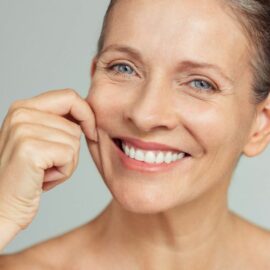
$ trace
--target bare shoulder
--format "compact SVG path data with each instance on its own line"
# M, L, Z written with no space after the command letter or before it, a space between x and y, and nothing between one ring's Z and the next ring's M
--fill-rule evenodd
M251 257L254 262L255 267L256 265L256 269L261 269L263 270L270 269L270 231L266 229L251 224L250 226L253 226L253 233L250 233L250 251L251 249L250 255L250 259ZM252 253L252 249L253 247L253 251Z
M251 269L265 270L270 269L270 231L242 218L235 213L235 218L238 224L238 230L240 237L240 241L239 245L241 253L245 255L246 262L251 266L252 264L253 268Z
M5 255L0 255L0 270L26 270L45 270L77 269L73 259L79 252L89 248L91 241L89 233L89 223L61 235L36 244L26 249L16 253Z
M51 268L48 262L44 263L40 258L35 257L29 253L25 254L24 252L21 252L17 254L0 255L0 269L7 270L15 270L13 269L20 270L27 269L32 270L36 269L37 270L54 269L52 268Z

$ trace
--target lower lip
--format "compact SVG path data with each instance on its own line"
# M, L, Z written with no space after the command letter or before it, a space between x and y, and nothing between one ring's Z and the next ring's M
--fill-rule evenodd
M159 163L161 164L154 163L152 164L136 160L129 157L122 152L117 145L113 142L113 144L120 159L125 167L129 169L138 171L143 172L160 172L167 171L182 164L185 160L189 159L191 157L185 157L181 159L167 164L168 163Z

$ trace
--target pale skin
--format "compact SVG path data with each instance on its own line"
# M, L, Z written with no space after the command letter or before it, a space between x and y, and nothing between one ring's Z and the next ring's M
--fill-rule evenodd
M53 161L49 149L46 154L34 152L39 162L31 163L32 178L25 177L29 187L26 192L17 183L19 195L26 196L31 215L26 215L18 201L12 199L14 194L7 194L8 182L0 177L0 192L5 191L7 199L13 201L12 208L14 215L8 215L7 207L2 210L2 231L9 229L13 237L34 218L42 186L48 190L68 179L78 162L78 137L84 132L89 150L98 169L113 196L113 200L100 215L88 223L66 234L36 245L20 253L0 258L1 269L161 269L186 269L229 270L270 269L269 255L270 239L269 232L249 223L227 209L227 192L234 170L241 155L252 157L261 153L269 145L270 133L270 98L257 105L250 103L252 72L249 64L250 47L241 27L217 0L203 1L163 1L123 0L118 2L110 21L104 45L105 52L93 59L91 71L92 83L88 96L83 100L71 90L62 90L46 93L42 96L17 103L10 110L7 119L15 119L13 111L21 107L30 108L17 118L17 122L39 123L46 120L50 111L51 121L44 122L46 130L33 126L27 130L38 139L50 134L51 149L57 149L52 143L66 142L63 150L58 143L58 153ZM128 136L161 143L184 149L193 155L186 167L177 167L164 173L146 174L125 168L116 157L111 137ZM16 121L7 121L2 125L0 145L2 157L8 157L16 168L24 156L16 154L21 148L15 148L23 132L13 132ZM64 177L56 182L43 184L42 170L36 170L37 164L44 170L50 161L63 167ZM190 66L190 60L218 66L221 72L217 72L215 68ZM44 181L59 179L56 169L48 172ZM123 46L135 49L141 56L135 55L118 48ZM196 79L208 82L199 93ZM66 120L64 115L70 111L76 121ZM63 160L69 150L74 160ZM9 171L2 166L0 174L9 175ZM66 106L64 111L59 111L59 103ZM93 133L97 126L97 139ZM1 243L7 243L11 239L4 239ZM33 180L39 179L33 188ZM115 65L112 72L107 68ZM35 150L34 146L25 149Z

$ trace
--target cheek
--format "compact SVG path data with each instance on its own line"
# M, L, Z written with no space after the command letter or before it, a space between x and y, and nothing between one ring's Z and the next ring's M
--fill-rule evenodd
M224 105L217 102L198 100L193 99L192 103L187 101L180 106L177 106L182 109L179 112L182 116L184 123L189 130L191 134L196 140L207 152L216 151L221 148L226 147L231 144L235 142L236 138L240 138L239 125L241 122L241 117L235 106L230 102L224 102Z
M235 118L232 118L225 112L215 108L211 108L201 113L197 114L198 117L194 121L194 125L197 129L197 134L203 145L207 145L209 149L213 148L215 149L222 143L226 144L226 142L230 142L232 140L235 129L236 123Z
M111 86L93 84L89 92L87 99L87 101L94 112L96 119L96 125L101 128L106 130L111 128L112 118L115 124L117 123L116 119L120 117L121 113L121 107L120 100L117 93L113 87Z

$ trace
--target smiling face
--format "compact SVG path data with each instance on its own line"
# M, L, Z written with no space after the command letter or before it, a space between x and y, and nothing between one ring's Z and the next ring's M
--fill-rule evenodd
M91 154L105 182L115 199L125 208L134 212L149 213L163 211L191 201L213 190L222 190L225 196L225 189L248 139L255 114L255 106L250 104L252 76L248 61L249 60L247 40L239 24L227 13L218 1L199 0L164 1L158 0L119 0L112 12L102 52L93 63L92 83L87 100L95 113L99 135L99 144L88 143ZM132 158L126 158L115 144L113 138L127 138L138 139L144 142L153 142L165 144L165 156L172 147L174 153L187 152L189 156L172 163L150 164L141 161L134 163ZM151 150L150 145L138 145L132 140L127 144L131 147ZM154 155L161 150L156 145Z

